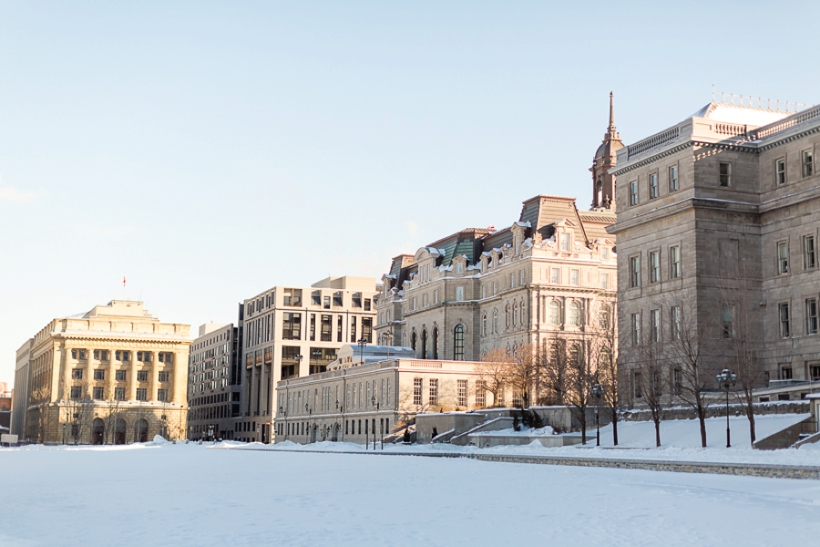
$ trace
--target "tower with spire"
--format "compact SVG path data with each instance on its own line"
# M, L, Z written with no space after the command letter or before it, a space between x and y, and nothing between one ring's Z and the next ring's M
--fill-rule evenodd
M615 211L615 195L616 183L615 176L610 174L609 170L616 165L617 151L624 147L614 123L614 116L613 93L610 91L609 116L609 124L602 143L596 151L591 169L593 181L593 192L592 209Z

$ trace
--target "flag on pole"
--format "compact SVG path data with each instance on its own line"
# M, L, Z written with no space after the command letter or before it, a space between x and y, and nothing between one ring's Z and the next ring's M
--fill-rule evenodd
M123 286L124 288L126 285L126 276L123 276L123 282L122 280Z

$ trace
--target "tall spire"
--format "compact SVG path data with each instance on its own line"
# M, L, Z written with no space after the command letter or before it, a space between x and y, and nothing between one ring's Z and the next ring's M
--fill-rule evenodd
M610 133L615 133L614 114L614 103L613 99L614 95L613 92L610 92L609 99L610 99L609 112L609 129L608 127Z
M604 142L607 142L609 140L619 140L620 138L617 132L614 121L614 96L613 92L610 92L609 99L609 124L606 132L604 138Z

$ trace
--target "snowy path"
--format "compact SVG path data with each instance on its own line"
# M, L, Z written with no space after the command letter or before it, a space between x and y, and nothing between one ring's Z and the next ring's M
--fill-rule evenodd
M209 449L194 444L95 449L36 448L0 451L5 496L0 500L0 545L285 545L509 545L515 543L545 545L760 545L813 544L820 535L820 482L484 462L461 459L397 457L362 457L357 455Z

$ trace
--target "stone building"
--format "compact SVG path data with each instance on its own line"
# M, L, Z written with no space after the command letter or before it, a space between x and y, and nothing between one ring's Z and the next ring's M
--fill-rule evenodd
M30 351L32 340L28 339L16 352L16 359L13 403L10 432L15 435L22 441L25 437L25 419L28 402L29 392L29 385L28 387L29 375Z
M241 330L233 324L220 324L208 323L199 327L199 335L190 347L188 379L188 438L211 440L216 438L229 439L237 439L242 416L240 403L243 373L240 365L241 339Z
M574 198L540 195L525 201L519 219L504 229L466 229L422 247L413 255L401 255L393 259L390 270L382 277L383 287L376 304L378 315L376 330L379 343L407 346L414 350L418 359L479 360L484 353L496 348L506 348L511 352L528 343L544 348L556 337L573 338L589 333L614 314L616 291L615 239L604 230L616 217L604 207L596 211L578 211Z
M273 396L278 381L324 372L328 364L336 360L338 348L362 339L371 343L376 313L372 302L377 290L374 278L346 276L327 278L308 287L276 286L242 302L244 317L240 326L243 332L242 365L244 372L241 417L233 438L248 441L270 442L273 419L276 413Z
M340 349L340 358L329 366L326 372L279 382L276 389L278 413L275 420L276 442L290 441L302 444L323 441L344 441L364 444L387 436L411 422L418 413L474 410L492 403L491 395L479 387L481 363L466 361L438 360L421 360L412 358L413 349L379 346L366 348L363 360L356 345ZM395 357L387 357L387 350Z
M818 307L820 280L817 251L820 223L820 187L815 156L820 142L820 108L719 94L704 108L677 124L617 151L617 165L608 171L622 182L616 189L617 221L608 231L618 237L620 364L629 381L622 383L625 401L636 402L640 398L634 368L642 347L649 343L680 341L683 325L703 350L704 375L714 381L714 371L733 367L740 343L753 348L767 375L759 382L820 380L820 337L818 333ZM669 372L669 393L679 392L679 368Z
M119 444L149 440L158 433L172 439L184 437L186 429L186 394L188 354L190 343L188 325L161 322L146 311L140 301L112 300L108 305L95 307L83 315L54 319L32 338L28 358L28 388L25 428L27 439L34 442L108 443ZM18 361L18 370L25 368Z

